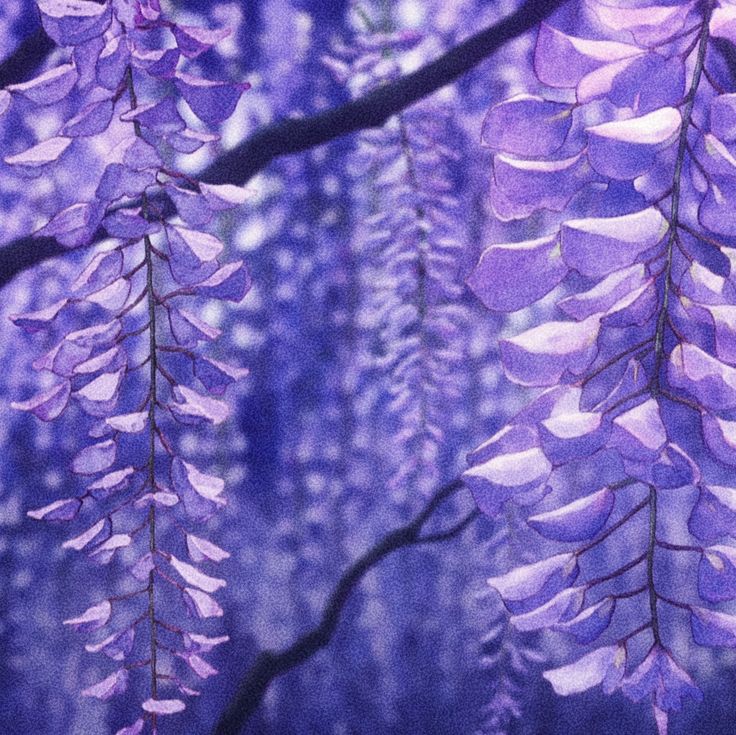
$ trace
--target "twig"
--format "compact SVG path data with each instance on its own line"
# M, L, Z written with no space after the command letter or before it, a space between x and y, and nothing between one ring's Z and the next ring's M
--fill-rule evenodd
M334 634L342 612L351 593L368 571L388 555L403 548L449 540L458 535L481 515L477 509L472 511L460 521L447 530L424 536L420 534L428 521L443 502L462 488L462 482L456 480L438 490L421 513L408 524L391 532L366 552L345 571L331 593L323 611L319 624L282 651L264 651L260 653L241 681L236 693L213 731L214 735L238 735L259 706L268 688L273 680L304 662L328 645Z
M490 56L507 42L530 30L563 4L564 0L525 0L515 12L496 24L476 34L418 70L341 106L307 118L283 120L264 127L235 148L221 156L195 178L207 183L227 183L243 185L276 158L305 151L359 130L382 126L389 118L461 77ZM53 238L37 238L26 236L12 241L3 248L0 263L0 289L18 273L47 259L70 252ZM101 230L94 235L90 247L106 237L105 232Z

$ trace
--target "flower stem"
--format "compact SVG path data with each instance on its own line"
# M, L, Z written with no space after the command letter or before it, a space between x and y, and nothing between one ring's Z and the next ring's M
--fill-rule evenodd
M657 494L654 486L650 486L649 493L649 506L650 510L649 519L649 541L646 555L647 561L647 581L652 628L655 643L661 644L657 606L658 597L656 591L654 583L654 554L657 543L656 536L657 508Z
M149 371L150 379L148 409L149 440L148 477L152 493L156 493L155 458L157 429L155 409L158 403L157 394L157 379L158 373L156 335L156 299L154 286L153 246L150 238L147 234L143 239L146 280L145 292L148 312L149 330ZM155 598L155 577L153 568L149 573L147 590L148 596L148 614L150 637L151 698L157 699L158 691L157 653L158 649ZM152 502L148 512L149 540L149 551L153 557L157 552L156 527L156 507ZM137 101L133 80L132 68L129 66L126 73L127 84L130 97L131 109L137 109ZM147 197L144 191L142 199L142 213L146 216L148 206ZM137 137L141 137L141 124L134 120L134 129ZM152 726L156 730L156 713L152 717Z
M664 354L664 336L672 278L673 253L678 231L682 181L682 170L688 146L688 136L696 94L701 80L709 38L709 24L712 6L709 2L704 11L703 20L697 44L697 56L692 78L683 109L673 180L671 206L669 220L669 231L665 255L663 298L661 309L658 317L655 335L655 362L652 380L652 393L658 395L660 388L660 375Z
M684 102L673 180L669 221L669 233L667 241L663 274L663 290L662 305L658 316L654 340L655 362L650 389L655 398L663 392L660 385L660 375L665 355L664 350L664 338L665 328L668 322L668 308L672 279L673 253L678 235L683 166L685 157L688 151L688 137L696 95L702 76L709 37L709 25L713 2L708 2L704 7L702 24L697 41L687 53L697 48L697 54L691 82ZM646 555L647 561L647 579L652 628L655 644L661 644L657 605L658 597L654 582L654 560L657 543L657 492L655 486L649 485L649 537Z

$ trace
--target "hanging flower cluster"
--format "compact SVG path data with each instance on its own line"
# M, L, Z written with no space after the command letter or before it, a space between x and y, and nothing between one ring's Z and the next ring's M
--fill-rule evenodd
M458 271L466 225L454 194L453 165L458 157L451 146L463 138L461 130L452 122L446 105L432 101L392 117L381 129L362 132L353 165L356 182L354 198L365 226L358 231L359 249L371 257L361 259L359 274L366 293L357 316L361 332L360 359L356 360L356 390L364 396L365 413L380 449L386 451L382 459L392 471L387 485L391 500L399 507L406 507L411 497L427 496L437 487L439 458L449 425L447 413L460 397L465 377L459 366L466 356L465 332L468 318L464 307L456 303L463 290ZM337 76L361 94L402 75L401 54L417 48L423 37L415 31L395 31L391 13L381 6L361 3L355 6L356 24L360 30L349 47L335 49L339 57L325 59ZM380 380L380 391L370 384L377 376ZM364 187L367 176L373 185ZM368 431L362 443L369 444Z
M507 735L516 722L525 718L524 702L527 689L545 659L544 655L539 649L538 634L521 632L509 624L504 608L491 588L485 587L476 596L476 603L483 612L486 624L490 623L480 642L480 666L488 683L489 693L488 700L481 709L479 726L474 730L474 735ZM502 564L505 558L512 557L525 559L529 557L528 546L524 545L524 539L517 538L515 523L511 520L498 528L484 545L487 554L494 564Z
M736 5L725 0L623 7L587 0L582 21L589 37L574 37L549 24L539 29L533 65L545 95L520 94L491 108L481 138L494 152L490 203L501 221L523 220L543 210L558 224L536 240L491 245L483 254L468 284L489 309L515 312L554 292L560 316L499 344L506 376L520 385L544 389L522 412L470 456L465 478L482 510L495 517L509 500L524 508L528 526L539 534L540 559L489 580L512 614L511 623L521 630L554 629L593 649L575 662L544 674L559 694L573 694L600 684L605 692L620 690L633 700L650 699L661 732L666 732L668 712L679 709L684 698L703 696L683 667L685 650L677 650L676 626L687 621L697 645L736 647L736 618L718 605L736 598L736 551L727 538L736 535L736 489L729 484L727 468L736 466L736 293L732 276L736 259L736 96L733 81L718 46L736 40Z
M70 249L86 245L103 233L105 241L89 260L64 298L38 311L14 315L11 319L25 331L54 333L59 342L33 365L46 376L48 388L14 406L49 422L68 410L88 426L88 438L70 466L85 484L83 492L29 512L31 518L63 522L79 521L82 531L63 544L104 565L115 559L127 569L125 590L96 603L64 623L89 637L85 649L108 656L117 668L81 693L104 700L125 691L134 671L150 672L142 715L118 735L157 731L157 718L184 710L184 697L199 693L187 684L187 671L204 680L217 672L204 656L228 638L195 632L191 620L223 616L214 595L226 582L204 570L230 555L190 529L225 504L224 482L177 451L178 426L219 425L229 414L223 394L230 383L245 376L246 369L210 358L199 347L217 338L219 332L197 313L209 298L239 303L251 286L243 261L222 261L223 243L203 229L221 212L244 203L247 192L235 186L201 184L175 170L169 162L218 138L209 132L189 128L179 111L180 98L208 129L229 118L247 85L201 79L185 71L187 64L225 37L228 31L178 25L163 17L158 0L37 0L44 28L53 41L68 50L68 61L25 83L0 91L0 108L23 103L45 108L70 98L78 101L78 111L55 136L4 159L20 176L44 177L62 159L75 157L73 168L82 169L95 144L107 149L95 192L57 213L36 235L53 237Z

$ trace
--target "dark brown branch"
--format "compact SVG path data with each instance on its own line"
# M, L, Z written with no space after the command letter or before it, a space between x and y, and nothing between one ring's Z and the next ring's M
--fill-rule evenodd
M31 79L47 58L56 47L55 43L46 33L41 25L38 10L33 4L33 14L36 19L36 26L32 32L18 44L11 54L0 62L0 89ZM98 4L104 4L105 0L91 0Z
M533 28L562 4L562 0L526 0L514 13L498 23L474 35L432 62L390 84L386 84L351 102L309 118L285 120L266 127L220 158L202 174L201 179L209 183L230 183L243 184L277 157L304 151L360 130L384 125L389 118L461 77L487 58L507 42Z
M418 70L346 104L308 118L283 120L264 127L235 148L221 156L199 175L200 180L210 183L244 184L276 158L305 151L359 130L381 126L392 116L456 80L474 68L509 41L532 29L566 0L525 0L516 11L498 23L478 33ZM3 248L0 263L0 289L18 273L46 259L69 252L52 238L38 239L29 236L16 239ZM105 234L100 231L91 244L98 242Z
M421 513L408 524L391 532L365 553L346 570L333 590L327 602L318 625L286 649L277 652L267 650L260 653L242 680L236 693L213 731L215 735L238 735L259 706L271 682L307 660L328 645L334 634L342 613L351 593L369 570L390 554L403 548L448 540L458 535L481 515L476 509L472 511L449 529L424 536L420 535L424 527L442 503L462 488L461 481L457 480L438 490Z
M54 43L40 26L36 30L23 40L16 48L11 55L0 62L0 88L4 88L10 85L19 83L30 79L55 47Z
M11 54L0 62L0 89L29 80L44 62L56 46L53 40L47 35L38 18L38 12L34 4L33 11L36 22L36 28L24 39L18 45ZM91 0L99 4L104 4L105 0Z

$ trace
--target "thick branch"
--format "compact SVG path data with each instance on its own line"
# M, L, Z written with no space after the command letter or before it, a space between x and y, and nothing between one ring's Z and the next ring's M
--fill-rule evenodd
M0 89L26 81L32 78L38 69L57 46L45 31L38 20L38 9L33 4L33 14L37 21L37 26L28 36L21 41L11 54L0 62ZM98 4L104 4L105 0L91 0Z
M30 79L55 47L53 41L40 26L19 44L10 56L0 62L0 89Z
M307 118L283 120L265 127L216 160L197 177L204 182L243 185L277 157L305 151L356 131L381 126L392 116L454 81L474 68L509 41L530 30L562 4L566 0L526 0L515 12L503 20L471 37L432 62L412 73L341 106ZM48 258L69 252L52 238L38 239L29 236L16 239L3 248L0 263L0 289L20 272ZM91 245L103 238L105 233L99 232Z
M277 652L267 650L260 653L242 680L236 693L214 730L214 735L238 735L260 704L271 682L307 660L329 644L351 593L369 570L390 554L406 547L448 540L458 535L481 515L475 509L449 529L424 536L421 531L441 504L463 486L459 481L454 481L438 490L426 507L412 522L391 532L365 553L346 570L331 593L322 614L319 624L286 649Z
M437 59L414 72L391 83L384 85L353 101L310 118L285 120L266 127L220 158L202 174L202 180L211 183L232 183L243 184L275 158L307 150L353 132L384 125L389 118L454 81L471 70L510 40L533 28L561 4L563 0L526 0L514 13L498 23L472 36Z

